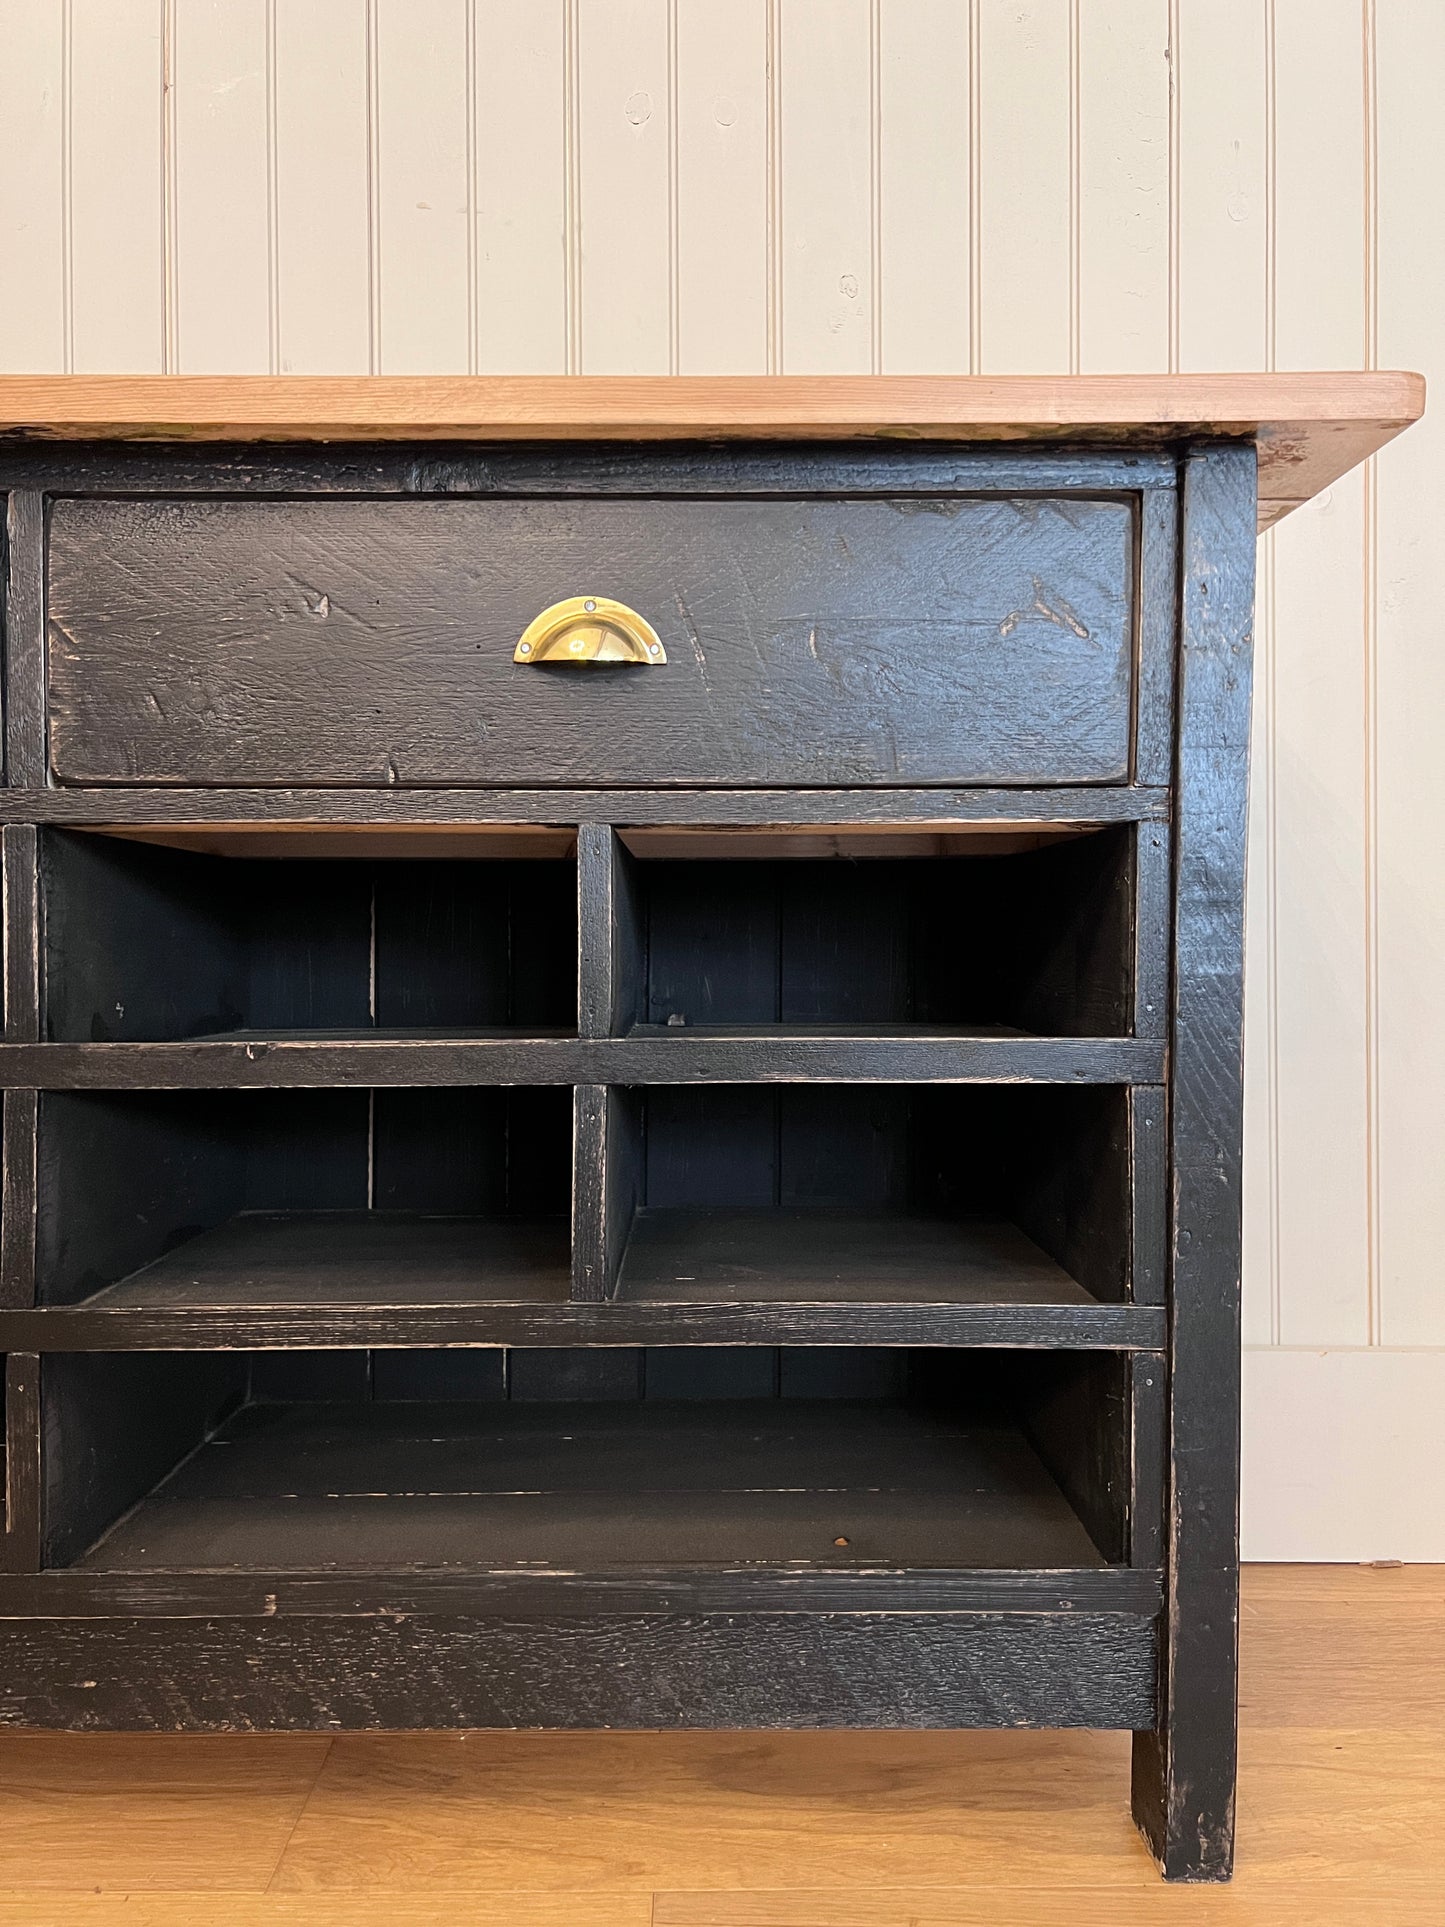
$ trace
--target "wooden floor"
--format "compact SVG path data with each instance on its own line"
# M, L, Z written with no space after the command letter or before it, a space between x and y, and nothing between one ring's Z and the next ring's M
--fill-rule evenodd
M0 1739L0 1927L432 1927L1077 1927L1166 1922L1295 1927L1445 1926L1445 1568L1256 1568L1245 1574L1239 1872L1230 1889L1163 1888L1127 1820L1127 1738L1092 1734L537 1735L527 1734L97 1738L14 1734Z

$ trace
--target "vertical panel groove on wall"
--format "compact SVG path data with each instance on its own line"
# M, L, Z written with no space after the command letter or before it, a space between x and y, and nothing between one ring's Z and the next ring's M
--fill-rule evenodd
M367 199L368 373L379 374L381 367L382 311L380 189L381 170L379 90L378 8L381 0L365 0L366 55Z
M1380 1135L1379 1092L1379 904L1378 873L1379 755L1377 638L1378 574L1377 463L1372 457L1363 467L1363 583L1365 763L1365 996L1366 1154L1365 1193L1367 1268L1367 1323L1371 1344L1381 1343L1383 1317L1378 1188ZM1363 360L1366 368L1378 368L1378 162L1376 32L1375 0L1361 0L1364 200L1363 323Z
M1171 90L1168 0L1116 0L1106 9L1079 6L1071 12L1072 132L1070 358L1080 372L1101 373L1127 369L1164 371L1170 362L1171 203Z
M1167 369L1172 373L1181 369L1180 279L1181 187L1180 94L1179 53L1181 33L1180 18L1181 0L1168 0L1168 38L1166 55L1168 74L1168 338Z
M873 90L872 177L873 366L890 374L964 372L970 367L971 253L970 191L972 131L968 13L953 0L876 0L870 83Z
M479 366L478 124L477 83L477 0L466 0L465 20L465 169L467 204L466 245L467 325L467 373L475 376Z
M268 308L268 373L275 375L281 372L280 324L277 118L278 80L276 0L266 0L265 37L265 131L266 149Z
M1068 42L1069 86L1069 373L1079 373L1081 366L1081 253L1082 247L1081 188L1081 45L1080 0L1069 0Z
M581 303L580 368L585 373L668 373L673 354L672 244L670 190L673 131L670 126L670 0L613 0L608 6L582 5L578 12L577 110Z
M679 103L678 0L667 0L667 105L668 337L668 374L678 375L680 366L679 133L678 121Z
M176 0L164 0L162 63L163 109L161 118L162 138L162 270L164 283L162 369L173 373L179 369L178 260L177 128L176 51Z
M983 279L981 205L982 179L982 115L981 0L969 0L969 362L969 373L976 375L982 372L981 303Z
M772 135L770 49L772 9L766 0L674 0L671 7L674 140L669 181L676 373L761 373L767 370L774 337L770 142Z
M564 123L566 307L566 372L572 375L581 371L582 311L580 210L579 73L579 0L562 0L564 17Z
M774 374L782 372L782 347L784 331L783 286L782 59L781 0L767 0L767 221L768 225L767 372Z
M865 373L872 367L872 129L869 123L871 55L871 0L787 0L781 11L782 84L780 105L783 308L781 367L786 373Z
M882 157L881 66L882 0L869 0L869 195L870 373L879 374L885 367L882 221Z
M987 373L1066 373L1071 357L1071 107L1070 0L980 0L980 211L982 278L979 315L981 367Z

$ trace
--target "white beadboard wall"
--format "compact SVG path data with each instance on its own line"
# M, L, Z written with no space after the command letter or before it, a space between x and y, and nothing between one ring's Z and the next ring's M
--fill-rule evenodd
M1444 6L1433 0L0 0L0 367L15 371L1095 371L1407 366L1445 380ZM1254 1559L1445 1558L1445 615L1445 413L1435 416L1262 543L1257 778L1252 822L1247 1075L1245 1550Z

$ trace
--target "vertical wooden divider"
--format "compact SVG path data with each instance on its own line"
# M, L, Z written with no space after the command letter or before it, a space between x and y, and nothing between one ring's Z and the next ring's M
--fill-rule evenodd
M600 1302L614 1297L621 1265L642 1188L642 1100L639 1092L603 1086L581 1086L576 1089L574 1106L573 1301Z
M40 1358L32 1353L11 1353L4 1361L4 1531L0 1538L0 1568L13 1572L37 1572L40 1564L41 1502L40 1421Z
M1167 1038L1171 1013L1169 984L1172 907L1172 838L1169 824L1145 820L1135 825L1133 971L1133 1032L1138 1038Z
M1167 1357L1160 1352L1139 1352L1129 1356L1130 1478L1129 1564L1150 1571L1162 1566L1164 1550L1164 1496L1167 1489Z
M3 831L4 1038L9 1043L35 1043L41 1037L41 928L38 869L38 833L32 825L7 825ZM16 1088L4 1092L0 1150L0 1306L24 1309L34 1304L38 1094L33 1090Z
M602 1086L578 1086L574 1099L573 1300L602 1302L613 1297L641 1186L641 1098L635 1093ZM612 825L584 822L578 829L578 1019L581 1038L603 1038L624 1033L643 1017L645 998L645 939L631 859Z
M1172 478L1167 482L1153 481L1142 490L1139 522L1138 669L1135 726L1134 780L1143 785L1164 786L1172 780L1175 659L1179 590L1179 492Z
M1167 1121L1165 1091L1161 1086L1134 1086L1129 1093L1131 1245L1131 1299L1136 1304L1162 1305L1166 1302L1168 1184L1167 1173Z
M632 860L612 826L595 822L579 825L577 849L579 968L578 999L580 1037L599 1038L623 1034L642 1018L645 998L644 943Z
M7 497L4 598L5 678L5 750L6 782L10 787L40 789L46 781L45 502L39 491L16 490Z

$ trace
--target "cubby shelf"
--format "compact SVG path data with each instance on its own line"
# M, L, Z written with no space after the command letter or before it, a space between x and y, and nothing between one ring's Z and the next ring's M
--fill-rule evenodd
M140 1269L76 1302L0 1312L0 1334L12 1348L32 1350L206 1350L223 1334L238 1344L257 1347L398 1346L939 1345L1157 1351L1165 1337L1162 1306L1098 1301L1012 1226L835 1213L659 1211L640 1214L617 1297L607 1305L572 1302L566 1221L427 1217L409 1213L244 1213L187 1239Z
M927 1408L837 1399L611 1404L254 1404L243 1408L74 1563L87 1570L132 1573L207 1568L356 1571L371 1567L574 1570L714 1566L845 1572L867 1568L1098 1569L1109 1564L1016 1425L967 1423Z

